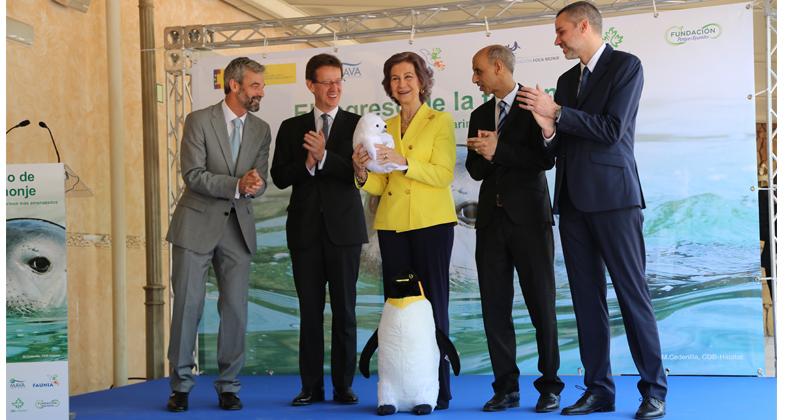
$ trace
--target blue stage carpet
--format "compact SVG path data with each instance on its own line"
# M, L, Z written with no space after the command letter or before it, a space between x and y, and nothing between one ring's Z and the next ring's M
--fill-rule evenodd
M171 413L164 409L169 391L167 379L157 380L110 390L79 395L70 398L70 410L76 413L76 419L142 419L146 420L167 419L276 419L317 419L321 420L338 419L376 418L376 379L356 378L353 388L361 399L358 405L341 405L328 401L304 407L293 407L288 404L299 390L299 378L295 376L264 376L242 377L243 388L239 394L245 406L242 411L228 412L218 408L211 376L200 376L190 398L190 409L184 413ZM724 419L745 420L774 419L776 415L776 380L772 378L742 377L693 377L669 377L669 393L667 401L667 419ZM558 412L537 415L533 409L537 396L531 385L533 377L522 377L520 381L522 392L522 407L496 413L485 413L480 410L492 393L490 376L467 375L452 378L453 396L449 410L433 412L432 417L457 419L560 418ZM632 419L639 403L639 396L636 388L637 376L614 377L617 387L616 412L591 414L588 420ZM583 382L579 376L563 376L566 386L562 394L562 406L570 405L582 394L575 386ZM392 418L409 417L410 413L399 413ZM330 398L332 390L326 388L326 396ZM331 383L328 376L324 383Z

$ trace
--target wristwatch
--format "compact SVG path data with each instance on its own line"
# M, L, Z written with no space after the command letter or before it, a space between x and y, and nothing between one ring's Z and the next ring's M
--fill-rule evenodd
M562 108L559 104L555 113L555 122L559 122L559 121L561 114Z

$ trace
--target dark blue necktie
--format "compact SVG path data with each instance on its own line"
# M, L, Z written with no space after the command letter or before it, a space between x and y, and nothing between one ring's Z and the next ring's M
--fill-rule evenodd
M579 89L577 96L580 96L581 92L583 92L584 91L586 87L591 73L588 67L589 66L585 66L582 72L580 80Z
M497 126L497 134L499 137L499 135L501 131L507 115L507 105L505 101L501 100L498 104L499 110L499 114Z

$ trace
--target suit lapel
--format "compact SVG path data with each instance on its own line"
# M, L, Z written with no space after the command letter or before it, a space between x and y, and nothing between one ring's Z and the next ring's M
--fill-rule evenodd
M260 129L255 118L249 113L248 113L245 120L244 128L236 166L233 170L233 172L240 168L250 168L256 157L252 151L257 150L257 146L256 143L260 141L259 129Z
M339 108L333 121L330 130L329 135L327 140L326 138L326 149L332 150L336 150L336 141L330 139L336 139L338 133L342 126L344 121L344 117L342 114L343 111Z
M581 70L579 63L572 68L568 71L567 76L567 94L563 96L566 98L565 103L560 104L569 107L577 107L577 95L579 83L579 78Z
M418 132L424 128L434 117L433 111L424 104L422 104L416 113L411 122L404 135L399 143L399 152L402 156L406 156L405 150L407 150L407 146L412 142ZM400 114L399 115L399 120L397 126L400 132L401 123Z
M594 87L606 72L608 69L608 65L612 51L613 51L612 47L606 45L595 67L594 71L592 71L586 86L577 99L577 106L580 108Z
M225 120L221 101L219 103L213 106L212 113L211 124L213 128L229 172L229 173L234 175L234 168L232 164L231 149L229 142L229 136L227 130L227 125Z

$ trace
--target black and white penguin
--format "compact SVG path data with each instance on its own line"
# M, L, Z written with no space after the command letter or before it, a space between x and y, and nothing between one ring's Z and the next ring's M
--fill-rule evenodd
M394 414L398 411L412 411L417 414L430 414L436 405L439 390L438 373L441 353L447 355L455 375L459 374L460 364L457 352L450 340L442 331L436 329L431 304L426 298L419 280L415 274L410 273L395 280L391 293L385 302L378 328L371 337L361 353L358 370L368 379L370 358L379 346L378 365L378 415Z

